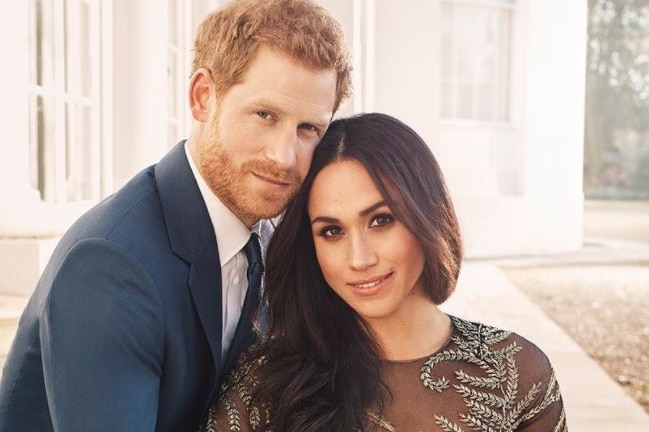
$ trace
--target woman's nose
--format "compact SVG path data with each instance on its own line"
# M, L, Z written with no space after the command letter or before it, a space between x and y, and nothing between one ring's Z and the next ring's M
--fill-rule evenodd
M375 265L378 261L378 257L372 245L372 242L367 239L365 235L358 235L352 237L351 246L350 267L355 270L363 270Z

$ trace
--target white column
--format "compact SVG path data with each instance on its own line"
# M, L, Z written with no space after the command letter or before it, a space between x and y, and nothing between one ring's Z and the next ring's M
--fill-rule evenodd
M126 1L114 1L114 99L113 103L114 141L114 169L115 187L121 186L137 172L149 165L157 162L168 150L167 133L167 4L158 0Z
M563 251L581 247L582 234L583 194L582 187L583 165L583 143L587 23L587 0L566 2L562 0L531 0L528 15L528 50L526 84L525 131L527 139L526 154L526 196L529 200L529 210L537 223L534 235L539 251Z

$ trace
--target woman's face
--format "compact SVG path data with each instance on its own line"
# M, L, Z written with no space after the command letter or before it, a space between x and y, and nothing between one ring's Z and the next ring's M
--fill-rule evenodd
M330 287L350 306L371 325L408 319L422 301L429 302L422 285L422 273L425 260L422 248L416 238L394 215L388 206L363 165L353 159L329 164L315 177L309 197L308 211L317 258L323 274Z

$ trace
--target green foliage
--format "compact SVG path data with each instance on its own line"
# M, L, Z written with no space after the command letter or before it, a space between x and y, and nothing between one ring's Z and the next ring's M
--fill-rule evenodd
M633 178L635 186L649 193L649 145L643 149L638 158L636 167Z
M586 77L587 91L585 134L585 186L608 186L633 188L642 187L638 182L644 176L639 155L649 148L649 43L649 3L645 0L589 0L589 31L587 73ZM637 137L632 143L624 139L629 136Z

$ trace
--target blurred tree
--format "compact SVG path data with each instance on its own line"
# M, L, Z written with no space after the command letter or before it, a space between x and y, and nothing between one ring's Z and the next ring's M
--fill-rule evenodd
M645 151L644 146L648 146L649 128L649 0L589 0L589 29L586 86L585 151L585 184L588 195L588 187L609 186L633 186L634 180L644 179L646 167L642 168L638 163ZM620 142L630 136L635 137L630 145ZM642 175L636 175L636 171L642 171ZM637 148L631 152L629 146ZM649 191L649 182L645 186Z

